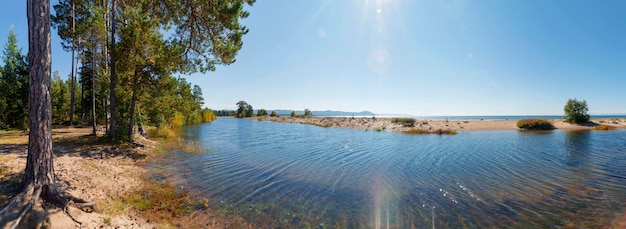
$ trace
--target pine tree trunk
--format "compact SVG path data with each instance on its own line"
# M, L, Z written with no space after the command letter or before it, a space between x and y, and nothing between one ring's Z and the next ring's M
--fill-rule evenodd
M85 122L85 97L84 99L85 85L84 79L83 77L85 76L81 76L81 80L82 78L81 95L81 124L84 124ZM83 65L84 67L84 62Z
M95 41L93 43L92 60L92 69L91 90L91 99L92 103L91 106L92 126L92 133L95 137L97 132L96 125L96 96L95 89L96 73L97 67L95 55L97 47L97 45ZM93 39L95 40L95 33L93 34L94 38Z
M71 99L70 104L71 102L70 109L70 126L74 125L73 124L74 119L75 103L75 50L75 40L74 42L75 37L73 37L72 40L71 53L72 51L71 76L71 83L70 87ZM72 2L72 31L74 34L75 28L75 9L74 2Z
M134 123L135 117L135 113L137 97L137 84L139 75L138 70L135 70L133 84L131 85L132 91L131 105L130 116L129 125L128 136L128 140L131 144L133 141Z
M116 70L115 59L115 48L116 44L115 39L116 27L116 0L112 0L112 4L111 27L111 44L110 53L111 51L110 60L111 64L110 65L110 98L109 96L110 102L110 121L109 126L110 124L109 132L110 138L115 139L116 137L116 120L115 97L115 89L117 82Z
M136 92L133 90L131 105L131 109L129 125L128 136L128 140L131 144L133 142L133 138L134 126L135 113L137 97Z
M51 97L50 92L51 70L50 9L50 4L49 0L27 0L27 7L29 46L28 58L29 66L29 137L27 162L24 176L22 182L23 191L40 186L46 192L55 181L56 179L53 167L52 140L51 115Z

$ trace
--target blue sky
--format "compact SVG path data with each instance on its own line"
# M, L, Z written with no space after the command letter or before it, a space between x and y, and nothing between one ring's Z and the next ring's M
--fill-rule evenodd
M251 30L244 38L244 45L233 65L220 67L214 72L185 76L189 81L202 87L207 107L218 109L233 109L237 101L244 100L258 109L295 109L360 111L365 110L383 114L436 115L560 115L568 98L586 99L592 114L626 114L626 5L626 1L547 1L531 0L499 1L434 1L384 0L304 1L281 1L259 0L249 9L251 16L242 22ZM0 44L5 45L8 29L13 25L25 54L27 50L27 33L24 1L11 1L0 8ZM61 50L57 32L53 30L53 71L59 71L64 78L70 73L69 53Z

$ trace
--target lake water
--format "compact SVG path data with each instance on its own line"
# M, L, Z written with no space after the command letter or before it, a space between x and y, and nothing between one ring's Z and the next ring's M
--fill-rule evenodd
M240 215L255 225L288 228L437 228L487 228L491 227L536 228L572 227L595 228L615 225L626 209L626 130L569 132L558 130L547 132L493 131L462 132L456 135L407 135L395 132L377 132L351 129L325 128L307 125L222 118L214 122L184 128L184 138L210 149L210 153L189 153L176 148L160 163L172 169L177 179L183 179L187 188L210 200L212 208L223 213Z

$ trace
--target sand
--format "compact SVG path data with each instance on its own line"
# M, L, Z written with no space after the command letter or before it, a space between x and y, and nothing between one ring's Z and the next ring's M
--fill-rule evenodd
M68 194L74 197L96 202L95 210L86 212L74 207L68 207L69 211L82 225L75 223L63 210L52 205L42 205L41 199L20 224L21 228L35 228L40 225L46 228L152 228L252 228L242 217L235 215L222 215L214 209L194 209L190 214L174 215L166 210L149 209L144 211L136 211L124 198L132 194L147 192L146 188L148 182L147 177L155 173L162 173L168 169L152 171L158 166L158 158L166 158L157 151L161 143L139 137L134 140L144 146L138 147L127 144L117 145L105 144L90 135L91 128L62 128L53 128L53 137L54 169L58 178L69 185ZM2 131L0 135L0 207L4 207L7 200L18 192L26 161L28 136L22 131ZM192 204L198 204L192 195L182 194ZM105 133L100 131L97 135L101 136ZM0 225L2 229L8 225Z
M325 127L333 127L348 128L381 131L405 131L413 129L419 129L431 131L442 130L450 130L458 132L471 131L500 130L517 130L517 120L422 120L418 119L411 128L400 123L393 123L390 118L383 118L361 117L357 118L343 117L276 117L262 116L253 119L268 121L307 124ZM555 128L569 130L580 130L591 129L596 125L600 124L613 126L617 128L626 128L626 119L622 118L610 118L608 119L592 119L590 124L584 125L578 125L566 123L562 120L549 120Z
M129 209L114 214L110 213L111 204L120 199L123 195L139 189L143 181L142 176L147 170L137 165L135 160L127 156L132 153L146 153L146 149L140 148L134 149L130 148L126 149L103 145L83 145L64 140L69 138L89 135L90 128L65 128L53 130L54 170L59 179L69 184L68 194L75 197L91 201L96 201L96 211L90 212L85 212L73 207L68 207L73 216L82 223L82 228L154 228L155 225L140 218L137 213ZM27 137L24 133L7 135L6 131L0 144L0 193L10 193L15 192L24 170L27 152ZM40 212L48 212L49 228L74 228L78 226L63 210L52 205L45 205L45 211L40 200L33 208L40 215L31 215L25 219L21 225L37 221L41 223L41 217L47 217ZM0 200L9 198L0 194ZM150 141L141 141L145 144L150 144Z

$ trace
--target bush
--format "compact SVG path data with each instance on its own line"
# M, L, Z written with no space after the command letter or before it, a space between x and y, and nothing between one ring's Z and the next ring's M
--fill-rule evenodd
M571 123L577 123L575 124L585 123L589 122L590 116L587 114L588 110L587 104L585 100L579 101L575 99L569 99L564 108L565 115L564 118L566 122Z
M405 127L413 127L416 120L412 118L392 118L391 121L393 123L401 124Z
M293 111L290 113L290 117L295 117L296 115L295 111Z
M170 121L170 125L173 127L180 127L184 125L185 124L184 119L185 121L185 117L180 113L176 112L174 115L174 117Z
M554 126L548 120L544 119L522 119L517 122L517 127L522 129L531 130L549 130L554 129Z
M277 115L278 114L274 111L272 111L270 115L272 117L276 117Z
M444 134L455 135L457 134L457 132L453 130L444 129L440 129L433 131L426 130L422 129L410 129L412 130L403 131L403 133L408 134L436 134L440 135Z
M257 116L265 116L267 115L267 111L264 109L259 109L257 113Z
M209 122L213 121L217 119L217 117L213 112L211 109L204 109L201 111L202 121L203 122Z

